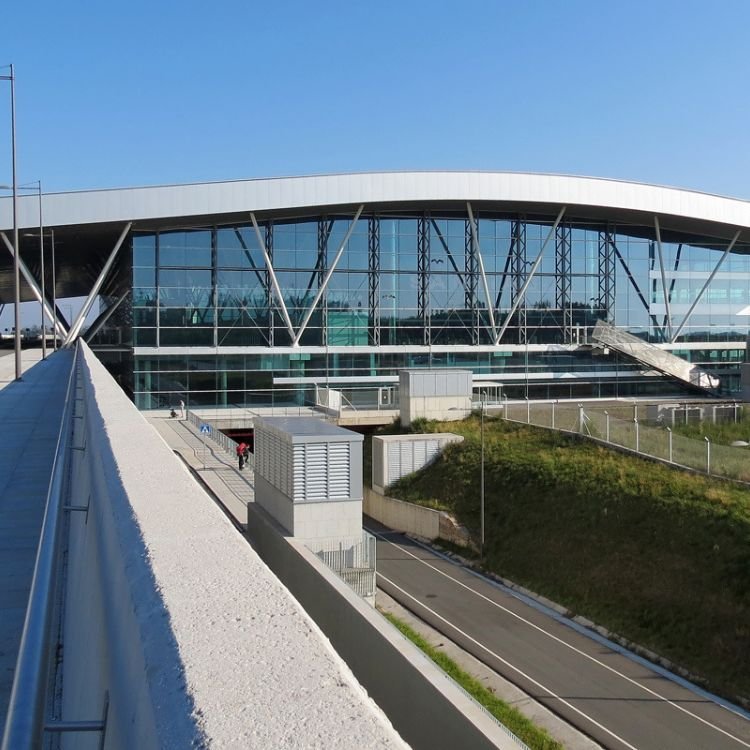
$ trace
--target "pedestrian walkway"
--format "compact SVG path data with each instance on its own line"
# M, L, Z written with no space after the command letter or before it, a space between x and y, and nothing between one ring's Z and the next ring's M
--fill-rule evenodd
M248 467L240 472L236 457L230 455L208 437L204 438L195 426L186 420L170 418L166 411L144 413L145 417L155 428L171 448L182 457L185 462L199 477L243 528L247 525L247 504L254 501L254 478L252 469Z
M15 363L13 353L0 357L0 519L0 728L4 727L38 546L53 461L59 433L70 369L73 361L73 350L66 349L49 356L46 361L40 362L40 350L24 350L22 360L24 368L22 380L15 381Z

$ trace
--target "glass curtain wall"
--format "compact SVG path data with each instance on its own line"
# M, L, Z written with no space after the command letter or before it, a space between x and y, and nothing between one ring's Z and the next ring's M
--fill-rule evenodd
M700 293L727 246L662 242L661 251L646 229L562 222L555 231L550 222L515 216L477 215L474 229L467 216L425 214L362 216L352 228L351 218L339 216L260 223L258 233L251 224L134 233L132 237L132 329L135 400L140 408L168 407L184 397L192 404L230 406L310 402L315 385L364 378L392 382L401 368L419 366L468 367L478 374L503 376L507 392L544 397L623 395L653 390L656 379L643 380L638 365L611 357L593 356L586 343L596 320L604 319L653 343L669 343L679 327L675 352L688 360L730 374L743 356L750 301L750 247L737 247L727 256L705 292ZM585 382L579 389L554 383L569 371ZM263 251L269 256L284 299L278 301ZM530 269L544 247L540 264L527 286ZM297 337L299 351L284 351Z

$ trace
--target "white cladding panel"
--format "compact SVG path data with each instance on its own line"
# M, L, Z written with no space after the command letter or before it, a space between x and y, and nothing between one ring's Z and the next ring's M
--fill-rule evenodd
M451 201L528 202L561 206L591 206L685 217L750 228L750 202L691 191L599 178L541 174L462 172L397 172L311 176L48 194L44 198L45 223L50 226L127 221L299 208L357 205L380 202L396 203L438 200ZM19 227L26 228L38 225L38 204L35 196L23 196L19 201ZM12 222L11 198L2 198L0 202L0 229L10 229Z

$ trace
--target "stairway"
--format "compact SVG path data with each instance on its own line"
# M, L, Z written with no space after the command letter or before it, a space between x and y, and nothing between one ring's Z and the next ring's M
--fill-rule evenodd
M596 323L591 336L592 343L596 346L612 349L647 366L693 387L712 394L718 389L720 382L718 378L681 358L601 320Z

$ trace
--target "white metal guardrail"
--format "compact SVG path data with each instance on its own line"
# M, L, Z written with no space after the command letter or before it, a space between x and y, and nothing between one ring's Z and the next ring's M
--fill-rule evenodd
M76 344L66 392L60 431L54 456L45 512L24 625L2 743L2 750L26 750L43 747L44 732L105 732L108 701L106 699L103 718L86 721L46 721L45 716L53 652L56 642L51 633L55 610L55 595L60 564L64 515L66 511L87 510L87 506L65 506L64 501L71 450L78 448L73 443L73 421L76 402L81 403L75 393L81 355L80 344Z

